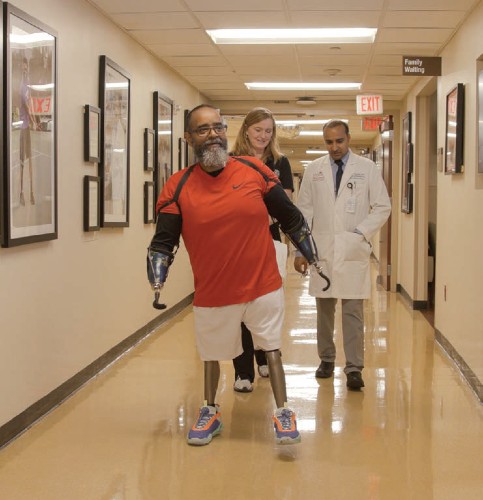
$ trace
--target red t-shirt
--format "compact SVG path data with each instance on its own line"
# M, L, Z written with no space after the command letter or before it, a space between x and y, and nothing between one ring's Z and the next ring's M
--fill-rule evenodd
M233 158L229 159L223 171L215 177L203 171L199 164L195 166L193 171L182 188L178 201L182 216L182 236L188 252L193 271L195 288L194 305L202 307L215 307L248 302L276 290L283 285L277 266L274 246L269 229L269 217L262 197L279 181L273 172L260 161L249 157L269 179L268 183L259 172ZM163 203L172 198L184 171L179 171L169 178L157 202L157 212ZM161 210L162 213L179 214L178 207L173 203Z

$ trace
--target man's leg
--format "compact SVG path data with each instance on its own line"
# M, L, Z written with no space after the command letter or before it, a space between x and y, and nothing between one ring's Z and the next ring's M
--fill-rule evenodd
M317 344L318 354L321 361L317 369L315 374L317 378L328 378L332 377L335 365L336 351L334 340L335 311L337 299L333 298L316 298L317 318Z
M342 299L342 321L344 350L346 359L346 364L344 370L347 376L347 386L351 389L359 389L365 385L362 379L361 372L364 366L364 332L363 299Z
M287 395L285 377L280 351L284 312L284 300L283 289L281 288L254 300L247 307L244 317L244 321L252 333L254 344L265 350L270 374L270 381L277 408L273 415L275 438L276 444L291 444L300 442L301 438L297 429L295 413L287 406Z
M239 377L250 381L250 383L253 383L255 375L254 368L254 347L251 333L243 322L241 325L241 329L243 352L242 354L233 359L233 363L235 370L235 380Z
M220 366L218 361L204 361L204 392L206 404L210 406L215 406L215 399L220 377Z

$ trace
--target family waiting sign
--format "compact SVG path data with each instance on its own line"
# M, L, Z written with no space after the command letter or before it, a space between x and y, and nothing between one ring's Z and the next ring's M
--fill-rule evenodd
M402 75L415 76L441 76L441 57L430 57L408 56L402 56Z

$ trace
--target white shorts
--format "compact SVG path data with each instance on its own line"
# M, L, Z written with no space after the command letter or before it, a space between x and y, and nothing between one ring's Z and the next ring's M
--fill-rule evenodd
M200 357L203 361L232 360L243 352L241 337L241 322L245 324L252 334L255 347L266 351L280 349L281 345L281 334L284 317L284 297L283 288L279 288L250 302L219 307L193 307L197 347Z

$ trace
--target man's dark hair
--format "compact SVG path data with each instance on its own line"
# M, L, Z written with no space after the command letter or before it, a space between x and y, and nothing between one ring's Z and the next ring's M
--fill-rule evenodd
M332 129L341 126L343 126L347 135L349 135L349 128L347 123L341 120L330 120L330 121L323 125L323 131L324 131L328 128Z
M193 113L202 108L209 108L219 112L220 111L217 107L207 104L200 104L195 107L188 112L186 116L185 126L185 130L189 132L190 132L190 124L191 118Z

